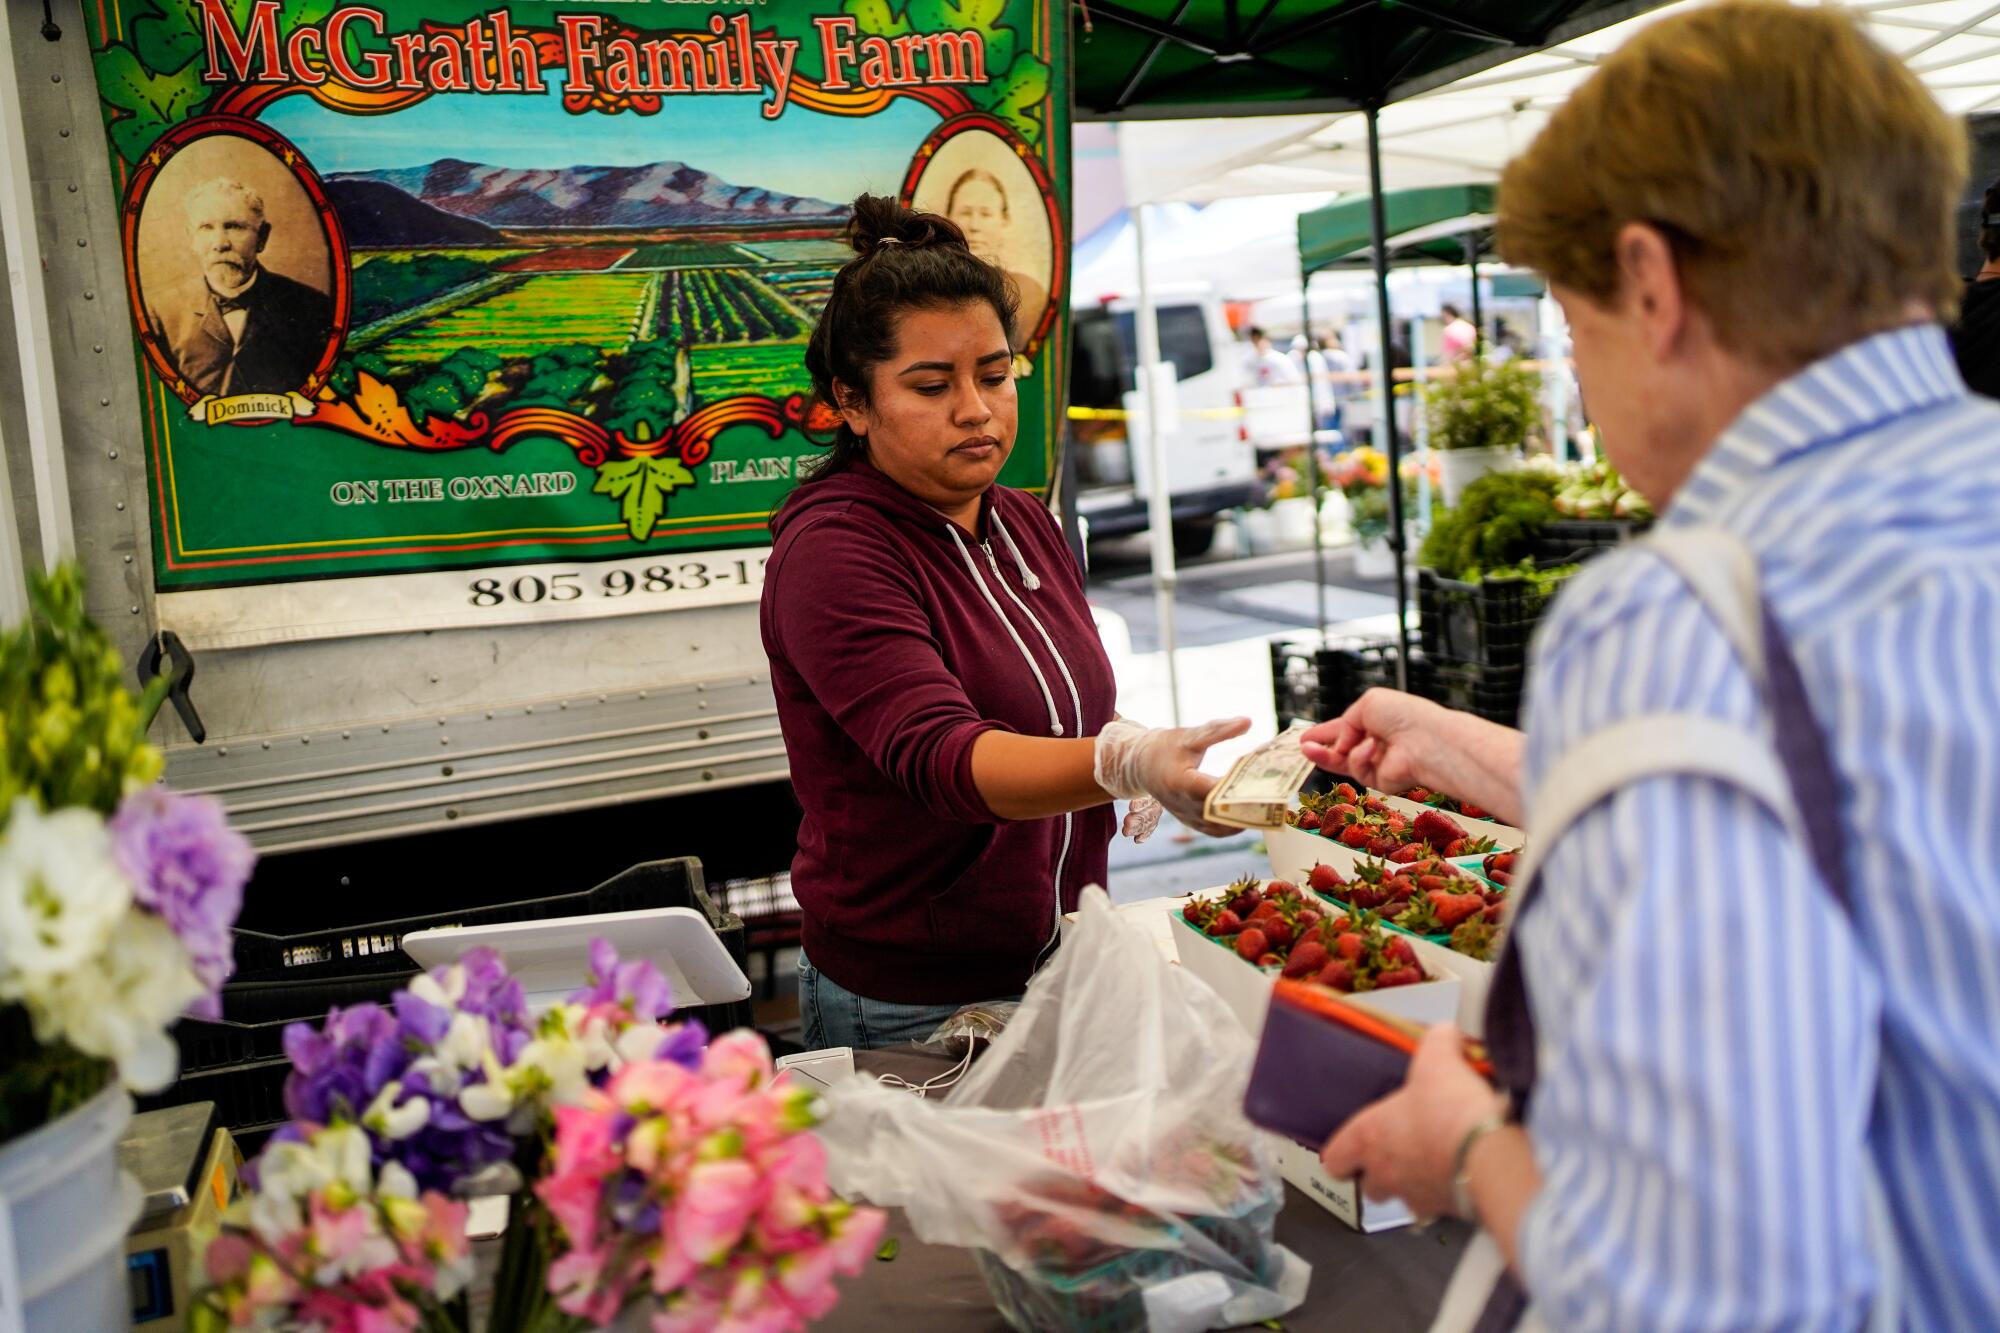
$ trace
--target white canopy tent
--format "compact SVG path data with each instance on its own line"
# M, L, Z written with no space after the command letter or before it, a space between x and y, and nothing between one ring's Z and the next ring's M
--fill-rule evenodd
M1684 0L1390 105L1379 111L1384 189L1492 181L1600 59L1644 26L1695 2ZM1128 202L1189 202L1310 192L1365 192L1369 189L1365 112L1324 115L1259 117L1206 121L1127 121L1118 125L1119 154ZM1910 63L1947 109L1961 115L2000 107L2000 5L1987 0L1863 0L1845 5L1860 16L1878 41Z

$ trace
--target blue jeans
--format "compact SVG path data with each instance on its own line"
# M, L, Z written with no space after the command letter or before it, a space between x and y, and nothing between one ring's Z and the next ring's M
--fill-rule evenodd
M934 1005L893 1003L857 995L825 977L801 951L797 972L803 1044L809 1050L846 1046L860 1051L923 1041L964 1005L956 1002Z

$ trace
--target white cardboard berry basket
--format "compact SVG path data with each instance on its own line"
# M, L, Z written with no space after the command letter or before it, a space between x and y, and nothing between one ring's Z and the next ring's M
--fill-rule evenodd
M1182 966L1216 990L1253 1040L1260 1036L1278 969L1261 969L1187 923L1177 907L1171 918L1174 941ZM1324 1172L1314 1151L1272 1136L1283 1177L1309 1198L1348 1225L1368 1233L1410 1224L1413 1215L1398 1201L1375 1203L1365 1200L1355 1179L1336 1179ZM1435 980L1368 993L1370 1007L1420 1023L1450 1021L1457 1015L1462 982L1453 970L1426 960L1421 941L1412 941L1419 946L1419 963ZM1316 1076L1337 1077L1338 1071L1314 1071ZM1218 888L1195 896L1206 897L1226 890Z
M1490 837L1501 850L1518 850L1525 844L1526 836L1522 830L1499 822L1472 818L1447 812L1437 812L1445 814L1466 830L1468 836L1475 838ZM1400 797L1370 790L1370 794L1378 797L1391 809L1413 817L1434 808Z

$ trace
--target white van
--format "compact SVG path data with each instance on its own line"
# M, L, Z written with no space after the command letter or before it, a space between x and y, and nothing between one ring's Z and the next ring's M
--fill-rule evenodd
M1161 356L1176 368L1178 412L1162 435L1177 553L1194 556L1207 550L1219 512L1262 501L1264 489L1257 470L1257 454L1243 410L1244 372L1241 345L1232 337L1219 300L1208 287L1168 287L1154 296ZM1137 391L1136 298L1120 296L1074 306L1071 406L1068 447L1074 451L1078 484L1076 510L1090 537L1131 534L1148 528L1144 396Z

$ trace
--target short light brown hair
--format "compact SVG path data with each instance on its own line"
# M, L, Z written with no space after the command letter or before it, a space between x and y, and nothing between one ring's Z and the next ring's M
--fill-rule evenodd
M1618 291L1616 235L1629 222L1652 223L1672 244L1683 284L1726 348L1768 365L1796 368L1870 333L1905 322L1913 301L1947 319L1958 303L1954 211L1968 172L1966 134L1901 62L1878 46L1844 12L1760 0L1726 0L1655 22L1607 58L1555 113L1529 148L1509 165L1501 182L1496 230L1503 257L1603 304Z

